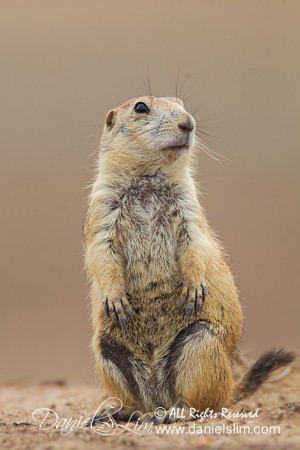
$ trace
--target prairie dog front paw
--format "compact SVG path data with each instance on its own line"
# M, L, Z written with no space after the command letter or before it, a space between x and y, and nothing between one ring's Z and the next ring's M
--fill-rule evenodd
M180 297L179 309L181 313L184 309L186 314L188 320L194 312L195 316L200 310L206 297L207 293L207 288L205 282L203 282L199 285L195 286L188 286L184 284Z
M103 303L104 309L106 314L109 318L113 319L115 323L122 331L123 328L126 332L128 331L127 326L127 319L134 323L132 310L128 300L130 297L130 295L125 293L121 296L107 296Z

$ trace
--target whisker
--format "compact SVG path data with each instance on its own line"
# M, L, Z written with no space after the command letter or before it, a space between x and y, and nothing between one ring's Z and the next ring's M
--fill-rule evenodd
M208 102L205 103L201 105L195 110L191 113L192 116L196 115L198 112L206 106L207 106Z
M143 77L142 76L142 80L144 87L145 90L147 95L150 95L149 88L147 84L147 83Z
M207 129L205 128L204 130L203 128L201 129L197 128L199 129L196 129L196 134L199 133L207 137L212 138L216 138L219 137L206 131Z
M203 123L208 122L214 120L214 118L202 119L197 118L197 116L194 116L194 118L197 122L198 123ZM209 126L205 125L206 128L209 129L217 129L221 127L217 126Z
M178 69L175 79L175 98L178 98L178 84L180 71L180 67L179 65Z
M183 95L184 101L186 104L190 99L195 97L195 95L193 92L191 95L187 96L187 94L191 92L194 88L195 90L195 86L191 86L191 87L187 89Z
M186 82L190 77L190 75L188 75L184 80L181 85L179 89L179 98L181 98L181 93L184 86Z
M98 147L92 150L92 151L88 156L88 158L92 158L95 157L95 156L100 149L100 146L98 146Z
M231 161L231 159L215 151L208 147L206 147L209 152L214 155L216 155L216 157L222 158L224 160Z
M198 119L196 113L197 115L197 111L194 116L194 118L197 118L197 121L206 122L216 120L224 117L224 116L223 112L222 114L215 115L217 116L210 117L204 118L206 119L199 118L199 121Z
M151 98L153 96L151 87L150 83L149 70L149 66L147 63L147 81L148 87L150 94Z
M151 128L147 129L144 130L139 133L132 136L133 141L135 139L136 139L141 136L152 131L158 130L160 128L160 124L157 125Z
M198 138L198 141L197 139L196 144L200 149L201 150L209 156L220 164L222 165L221 161L208 150L207 146L204 145L202 141Z
M200 134L198 133L200 132L196 132L196 137L203 141L206 145L214 146L215 144L215 142L211 139L206 136L204 137Z
M83 139L92 138L92 137L96 137L96 136L94 133L93 135L89 135L83 136Z
M153 96L151 87L150 83L149 72L149 66L147 63L147 75L146 80L142 75L141 77L144 87L145 91L146 89L146 94L149 96Z
M142 96L146 95L147 93L148 95L148 87L146 82L144 78L143 77L142 75L141 78L143 87L143 91Z
M202 150L213 159L217 161L219 164L223 165L222 163L224 160L231 161L229 158L214 151L206 145L206 142L197 135L196 138L196 145L198 145L201 150Z

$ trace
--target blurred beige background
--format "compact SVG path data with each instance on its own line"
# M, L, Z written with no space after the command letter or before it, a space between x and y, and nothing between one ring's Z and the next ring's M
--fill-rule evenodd
M85 208L86 186L92 176L93 153L97 146L105 113L111 108L128 99L145 93L142 78L146 78L148 65L153 93L159 96L175 95L175 76L179 69L179 85L186 79L182 92L191 97L185 105L190 112L200 107L196 116L205 131L212 134L211 148L224 156L222 165L203 154L199 158L198 177L203 187L205 205L209 219L225 245L240 290L246 321L243 347L254 357L265 348L285 346L292 349L299 349L299 237L300 219L299 204L300 176L299 128L300 120L300 1L254 0L213 0L111 1L90 0L2 1L0 17L1 81L0 85L1 191L1 379L42 379L62 378L94 380L93 360L89 350L90 326L88 321L87 288L82 260L81 231Z

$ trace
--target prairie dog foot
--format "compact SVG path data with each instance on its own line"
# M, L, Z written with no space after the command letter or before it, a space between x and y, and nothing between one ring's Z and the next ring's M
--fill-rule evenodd
M108 422L112 420L116 422L120 421L129 422L127 421L137 420L141 417L141 413L135 407L131 406L124 406L120 407L120 405L109 405L99 411L97 415L91 418L87 424L88 427L91 427L96 424L101 423Z

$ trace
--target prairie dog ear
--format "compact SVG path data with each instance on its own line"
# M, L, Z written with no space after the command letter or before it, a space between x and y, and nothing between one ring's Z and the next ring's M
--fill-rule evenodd
M166 97L167 100L174 102L180 105L180 106L184 107L184 104L182 100L178 98L172 97Z
M116 111L112 110L107 113L105 122L107 127L112 128L114 126L115 122L115 112Z

